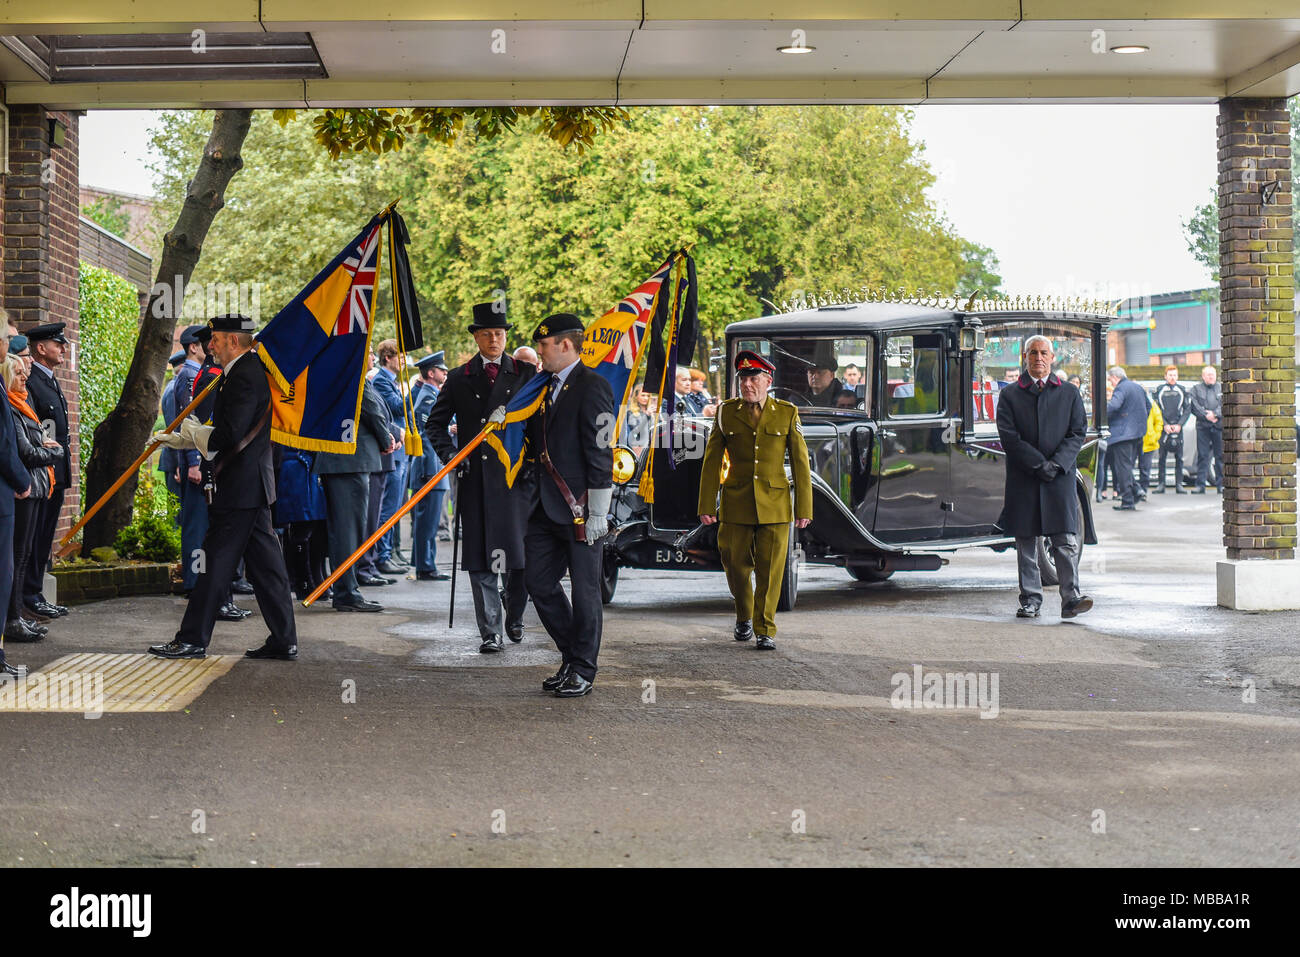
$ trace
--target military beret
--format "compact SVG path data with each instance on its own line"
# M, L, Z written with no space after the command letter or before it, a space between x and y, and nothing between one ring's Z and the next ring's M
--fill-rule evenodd
M227 314L210 318L207 325L212 331L233 332L244 332L252 335L256 330L256 323L252 318L239 314Z
M182 332L179 338L179 344L184 347L193 343L199 341L197 337L198 332L206 327L200 324L187 326Z
M55 322L36 326L30 329L25 333L30 343L35 343L41 341L53 341L65 344L68 342L63 334L66 324L65 322Z
M742 350L736 356L734 363L737 374L742 377L762 373L773 374L776 367L769 361L757 353L749 350Z
M535 330L532 337L532 341L536 342L549 337L569 332L583 333L584 329L582 322L577 316L569 313L561 313L550 316L540 324Z
M20 334L15 334L9 338L9 348L11 352L20 353L29 346L29 341L27 336Z

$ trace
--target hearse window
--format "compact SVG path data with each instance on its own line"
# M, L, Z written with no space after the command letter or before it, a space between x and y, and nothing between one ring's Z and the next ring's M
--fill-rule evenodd
M1009 384L1017 381L1023 368L1023 343L1031 335L1042 334L1052 341L1054 353L1053 371L1080 389L1088 417L1092 419L1092 339L1090 329L1087 325L1044 319L1019 319L985 324L985 348L975 354L973 378L987 389L990 383L995 390L990 415L994 414L997 394ZM977 414L985 404L983 400L975 405Z
M731 357L743 349L759 353L775 365L771 392L775 398L787 400L798 406L870 412L872 378L874 367L873 343L867 338L810 337L748 338L733 342ZM737 394L733 380L732 395Z
M886 346L885 395L890 417L939 414L942 407L942 374L941 337L935 334L917 335L890 336Z

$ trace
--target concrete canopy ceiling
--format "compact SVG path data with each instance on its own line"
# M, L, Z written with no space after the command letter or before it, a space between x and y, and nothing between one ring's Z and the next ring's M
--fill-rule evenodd
M329 0L204 0L200 2L73 0L0 0L0 33L43 38L100 34L139 34L308 33L327 75L300 79L257 79L235 66L223 67L219 76L90 82L44 78L13 51L0 48L0 78L8 103L42 103L52 108L277 107L534 104L1130 102L1213 102L1227 96L1284 96L1300 92L1300 4L1195 0L1145 0L1140 20L1120 0L921 0L897 5L879 0L818 0L780 5L726 0L482 0L388 0L373 6ZM1109 51L1118 44L1145 44L1150 52L1130 56ZM814 47L812 54L778 54L777 47L790 44Z

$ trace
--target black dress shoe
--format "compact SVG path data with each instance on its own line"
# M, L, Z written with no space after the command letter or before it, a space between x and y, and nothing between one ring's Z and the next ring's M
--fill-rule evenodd
M1197 494L1202 495L1206 494L1206 488L1198 488L1193 490L1190 494Z
M1121 510L1136 511L1136 505L1126 505L1121 504L1113 506L1114 510Z
M524 635L524 627L522 622L513 624L507 624L506 629L507 637L513 642L517 643L521 641Z
M1175 494L1188 494L1185 489L1179 487L1175 487Z
M24 619L41 624L47 623L53 619L49 616L43 615L31 607L25 605L22 609L21 615Z
M46 632L31 629L21 618L7 622L3 634L6 640L18 643L34 643L43 640Z
M1166 494L1166 489L1162 486L1154 489L1152 491L1153 494Z
M376 587L388 585L395 583L395 580L379 576L365 575L366 576L358 575L357 578L359 586L372 587Z
M435 571L416 571L416 581L449 581L451 576L447 574Z
M240 608L232 602L222 606L218 609L217 616L217 620L232 622L241 622L252 614L252 611Z
M68 615L68 610L65 606L55 605L42 599L35 602L31 603L30 607L39 614L48 618L56 618Z
M396 563L403 566L408 566L411 564L407 557L399 550L394 549L389 558Z
M1016 618L1028 619L1037 618L1040 616L1040 608L1036 605L1023 604L1017 609Z
M165 645L150 646L148 651L155 656L172 659L202 659L206 657L206 651L203 647L174 639Z
M1093 606L1093 601L1087 596L1080 596L1079 598L1066 602L1062 607L1060 616L1064 619L1073 618L1090 610Z
M737 622L734 628L733 635L734 640L743 642L751 639L754 635L751 619Z
M20 619L30 630L34 631L43 636L47 635L49 630L47 627L34 621L26 619Z
M571 667L567 664L563 664L557 672L550 677L543 680L542 685L543 690L549 692L553 692L563 684L564 680L568 677Z
M408 568L404 565L400 565L391 560L380 561L376 566L377 570L386 575L402 575Z
M296 645L291 645L287 647L273 646L269 639L264 645L256 649L250 649L245 652L245 657L250 659L265 660L281 660L292 661L298 659L298 650Z
M574 671L570 671L558 687L556 687L553 693L556 697L566 698L579 697L590 693L593 687L593 682L586 679Z
M0 674L16 678L26 677L27 671L26 666L14 665L0 658Z
M231 584L231 591L236 594L247 595L253 595L255 591L252 585L244 578L235 579Z
M776 647L773 637L761 634L757 634L755 646L756 650L772 650Z
M499 635L492 635L483 639L479 648L480 653L487 654L500 652L504 650L504 643Z
M357 600L333 601L332 606L334 610L348 612L378 612L382 611L383 606L377 602L373 602L363 599Z

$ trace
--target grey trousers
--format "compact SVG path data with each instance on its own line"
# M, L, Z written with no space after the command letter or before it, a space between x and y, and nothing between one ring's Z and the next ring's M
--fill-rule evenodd
M1049 537L1050 550L1057 569L1060 595L1063 603L1077 599L1080 595L1078 580L1078 563L1079 557L1078 536L1071 533L1060 533ZM1021 604L1039 607L1043 601L1041 575L1037 559L1037 538L1019 538L1015 539L1018 556L1018 572Z
M489 571L470 571L471 589L480 636L485 639L492 635L505 637L505 626L520 623L527 603L527 594L523 569L504 572L504 587L506 598L506 607L502 608L500 577L497 573Z

